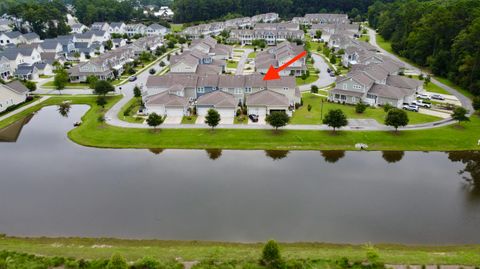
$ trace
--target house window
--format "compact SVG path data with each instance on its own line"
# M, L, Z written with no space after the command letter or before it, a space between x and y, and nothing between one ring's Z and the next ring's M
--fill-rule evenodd
M335 99L339 99L340 97L340 95L338 94L336 94L334 95Z
M345 91L347 88L347 84L343 84L343 86L342 86Z
M242 89L236 88L234 91L235 94L242 94L243 93Z
M341 95L341 100L344 101L347 99L345 95Z
M288 87L284 87L284 90L287 91L290 89Z
M245 90L245 93L251 93L252 92L252 88L251 87L247 87Z
M206 90L202 87L201 87L197 89L197 92L200 93L204 93L205 91Z
M363 88L359 85L353 85L353 88L356 89L361 89Z

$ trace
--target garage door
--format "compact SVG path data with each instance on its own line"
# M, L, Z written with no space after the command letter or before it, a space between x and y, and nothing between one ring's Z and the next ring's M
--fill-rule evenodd
M219 113L221 118L233 118L235 115L235 113L233 109L219 108L221 109L217 109L218 113Z
M265 115L266 117L266 109L261 107L249 107L248 110L248 115L253 114L264 117Z
M167 116L172 117L182 117L184 114L183 108L167 108L166 113Z
M220 114L221 118L231 118L235 116L235 112L234 109L233 109L219 108L221 109L216 109L219 114ZM197 114L200 116L206 116L210 108L197 108Z

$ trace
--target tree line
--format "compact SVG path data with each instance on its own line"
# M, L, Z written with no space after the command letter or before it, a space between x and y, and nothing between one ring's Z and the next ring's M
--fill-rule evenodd
M332 12L337 13L342 13L353 12L353 16L365 13L370 5L376 0L174 0L173 7L175 13L174 18L175 22L183 23L214 20L222 18L228 14L233 14L237 17L242 16L251 16L264 13L273 12L279 13L280 17L289 18L296 16L303 16L307 13ZM389 0L383 0L388 2Z
M476 95L480 95L480 0L398 0L392 3L375 2L368 10L368 19L370 26L376 29L381 36L391 42L392 48L394 52L411 60L418 65L430 69L433 74L447 78Z

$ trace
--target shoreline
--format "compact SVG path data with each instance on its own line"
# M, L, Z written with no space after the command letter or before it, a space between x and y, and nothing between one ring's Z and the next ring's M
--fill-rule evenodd
M155 133L151 129L129 128L118 127L96 121L98 117L107 111L120 100L121 96L109 96L109 102L104 109L96 106L96 96L84 96L80 97L63 95L65 96L53 96L41 103L0 122L0 127L4 127L31 114L47 106L54 106L66 100L72 101L72 105L89 105L89 109L82 117L83 124L79 127L72 129L68 132L69 139L80 145L90 147L116 149L120 148L139 149L161 148L166 149L210 149L243 150L331 150L361 151L355 148L355 143L363 143L368 145L367 151L463 151L480 150L477 142L480 137L478 130L480 130L480 115L472 115L471 121L460 125L455 124L422 130L401 130L397 133L390 131L357 130L353 131L341 131L336 132L321 130L288 130L284 129L276 132L270 129L216 129L212 131L208 129L164 129L160 128Z
M214 258L220 261L241 260L247 261L257 259L265 242L248 243L213 241L194 241L144 239L129 239L78 237L24 237L0 236L0 250L14 251L44 256L61 256L82 259L89 259L108 258L114 253L119 253L127 259L133 261L146 256L152 256L160 260L168 261L179 257L185 260L204 260ZM384 243L372 245L377 249L382 261L389 264L431 264L454 265L480 265L480 245L419 245ZM365 247L368 242L364 244L347 244L312 242L279 242L284 258L295 259L329 259L334 260L344 257L354 260L363 260L365 256Z

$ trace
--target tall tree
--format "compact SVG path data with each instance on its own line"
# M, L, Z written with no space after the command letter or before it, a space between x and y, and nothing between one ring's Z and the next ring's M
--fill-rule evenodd
M219 113L214 109L209 109L205 118L205 123L212 128L212 131L220 122L221 118Z
M385 125L394 127L396 132L398 131L398 127L408 125L409 119L407 113L403 110L396 108L391 108L387 113L387 115L385 119Z
M59 69L55 75L54 80L54 85L57 90L60 91L64 89L65 89L67 82L68 84L69 78L67 71L64 69Z
M332 109L334 110L329 110L329 111L323 120L323 123L329 125L327 126L332 127L334 132L335 132L337 128L340 128L348 125L348 121L346 116L342 110L340 109Z

